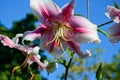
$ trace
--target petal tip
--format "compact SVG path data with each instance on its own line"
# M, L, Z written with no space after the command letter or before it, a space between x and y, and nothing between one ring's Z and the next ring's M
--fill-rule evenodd
M99 40L94 40L93 43L97 43L96 44L101 42L101 40L97 39Z
M88 50L86 50L86 55L91 56L91 52Z

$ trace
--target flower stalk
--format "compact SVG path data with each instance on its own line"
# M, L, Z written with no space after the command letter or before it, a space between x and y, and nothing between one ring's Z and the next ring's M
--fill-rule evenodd
M101 27L108 24L112 23L114 21L109 21L107 22L106 22L102 24L98 25L98 27Z
M66 68L65 75L65 79L63 80L67 80L68 73L72 60L73 60L74 52L72 52L69 62L67 66L64 67Z

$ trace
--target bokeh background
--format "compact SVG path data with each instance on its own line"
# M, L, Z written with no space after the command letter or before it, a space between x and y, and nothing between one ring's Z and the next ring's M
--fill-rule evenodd
M106 37L102 34L98 32L101 42L100 44L95 44L91 43L87 44L81 44L81 48L84 52L87 49L91 50L92 54L92 56L84 60L80 59L79 58L77 55L74 55L74 58L71 66L70 67L68 78L68 80L96 80L96 75L95 77L96 71L101 61L103 64L103 70L102 72L103 76L103 80L120 80L120 75L119 77L120 71L120 43L113 44L109 42L108 38ZM26 31L27 30L34 30L37 25L38 27L39 23L36 17L31 9L30 10L29 4L29 0L1 0L0 5L0 34L3 34L8 36L11 38L12 38L18 33L22 33ZM29 71L27 74L27 68L25 68L24 72L21 74L16 72L15 76L11 75L11 73L12 69L16 66L19 66L24 61L25 57L22 53L14 49L10 49L9 47L3 46L0 42L0 80L26 80L30 78L30 76ZM90 0L90 8L89 6L90 12L89 16L90 14L89 20L94 23L94 24L99 25L105 22L110 21L104 14L108 5L114 6L113 0ZM48 73L44 70L42 71L38 69L37 64L35 64L35 63L31 65L32 69L32 72L36 74L35 75L34 80L63 80L64 76L64 73L65 69L63 65L59 64L59 65L58 69L54 72L48 75ZM87 17L87 0L75 0L75 8L74 10L75 14L79 14L85 17ZM41 61L44 61L42 60L46 59L50 61L53 61L54 59L46 51L40 50L40 54L42 57ZM71 1L69 0L52 0L61 7L65 4ZM107 32L108 32L108 28L112 26L115 23L112 23L99 28L106 31ZM64 53L65 59L69 60L69 56ZM119 6L120 4L120 0L115 0L118 4Z

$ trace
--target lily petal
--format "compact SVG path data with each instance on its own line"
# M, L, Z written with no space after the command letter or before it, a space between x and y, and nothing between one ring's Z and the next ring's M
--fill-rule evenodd
M100 40L97 33L97 26L89 21L89 20L83 17L79 16L72 16L69 20L69 25L74 29L72 30L68 30L68 32L65 32L65 36L68 37L70 38L68 39L72 39L74 41L81 43L87 43L92 42L99 43L100 41Z
M43 50L48 51L50 54L51 52L51 56L52 54L55 58L59 58L63 52L62 48L59 46L58 45L56 41L50 42L53 40L54 36L54 34L52 30L51 29L47 29L41 36L40 40L41 40L40 44L40 48ZM64 44L63 47L64 48L65 48Z
M69 49L77 53L79 57L84 58L85 58L92 55L91 54L88 50L86 50L86 54L83 54L83 53L80 49L79 43L74 42L70 41L68 41Z
M47 29L45 27L41 26L39 26L39 27L32 31L27 31L23 34L23 38L22 42L24 45L24 40L28 40L31 41L35 40L36 38L40 38L41 34L45 32L44 31Z
M47 60L46 62L45 60L43 64L37 56L32 56L30 60L30 63L32 61L37 63L40 69L45 69L48 63Z
M45 69L48 63L47 61L44 63L43 63L38 59L40 59L40 55L37 53L39 53L39 49L40 49L38 46L34 47L26 47L19 44L18 45L19 37L22 37L24 35L22 34L17 34L16 37L12 38L14 39L12 40L7 37L3 35L0 35L0 39L4 46L7 46L11 48L14 48L21 51L21 53L22 51L25 56L30 54L30 57L27 59L26 64L27 62L30 66L33 62L36 62L41 69Z
M111 6L107 6L107 10L105 14L108 18L112 19L114 22L119 23L120 23L120 10L116 8Z
M118 25L117 23L115 24L111 27L109 29L109 35L110 35L109 39L112 43L116 43L116 42L120 41L120 22Z
M71 2L67 4L62 7L62 15L64 19L62 20L66 20L72 15L73 15L74 4L74 0L71 1Z
M2 35L0 35L0 39L3 45L6 46L11 47L9 48L14 48L15 46L14 42L6 36Z
M20 36L21 37L23 37L23 34L18 34L11 40L16 44L18 44Z
M53 18L58 16L59 12L61 12L61 9L51 0L30 0L30 6L36 14L41 23L47 24L46 23L48 22L45 22L51 18ZM57 19L58 18L56 18L56 19Z

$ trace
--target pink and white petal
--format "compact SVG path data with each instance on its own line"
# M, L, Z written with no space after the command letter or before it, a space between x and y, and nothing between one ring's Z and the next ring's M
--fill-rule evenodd
M20 36L21 37L23 37L23 34L18 34L11 40L16 44L18 44Z
M67 4L62 7L62 12L63 20L68 20L68 18L72 15L73 15L74 4L74 0L71 0L71 2Z
M112 43L116 43L116 42L120 41L120 23L116 24L118 23L115 24L111 27L109 29L109 35L110 35L109 39Z
M59 12L61 12L60 8L51 0L30 0L30 6L36 14L41 23L47 24L46 23L45 21L49 19L49 18L53 18L58 16Z
M62 40L59 46L58 43L54 41L52 44L51 42L51 44L48 51L50 52L52 56L56 59L58 59L62 56L64 51L67 49L68 45L66 41Z
M107 10L105 14L106 16L112 20L117 23L120 23L120 10L116 8L111 6L107 6Z
M23 35L23 43L24 45L24 40L27 40L32 41L36 39L36 38L40 38L41 34L45 32L44 31L47 29L44 27L40 26L35 29L36 30L30 31L26 31Z
M89 20L83 17L79 16L74 16L70 17L69 21L69 25L74 29L69 30L63 34L67 37L69 37L69 39L73 39L71 40L76 41L80 43L87 43L92 42L99 43L100 41L100 40L97 33L97 26L89 21Z
M54 38L54 34L52 30L53 29L46 29L43 34L42 33L40 40L42 41L40 43L41 47L39 48L43 48L47 45L45 44L49 42Z
M33 64L31 63L36 62L38 64L39 68L43 70L44 69L45 69L48 63L46 60L43 64L37 56L33 56L28 60L28 64Z
M25 45L24 42L25 40L30 41L32 41L36 39L36 38L40 38L41 34L35 33L34 33L31 31L26 31L23 35L22 44Z
M40 41L41 39L40 47L41 49L47 51L52 55L54 56L52 57L59 58L60 57L63 52L64 51L60 48L62 47L59 47L57 43L54 41L50 43L49 43L53 38L54 34L50 31L47 31L42 35Z
M29 53L27 54L30 54L38 56L39 60L40 58L40 57L38 53L39 53L40 47L36 46L27 52Z
M2 44L5 46L7 46L11 48L14 48L15 46L14 42L6 36L2 35L0 35L0 39Z
M6 46L11 47L9 48L14 48L21 51L21 53L22 51L24 55L26 55L28 50L29 49L19 44L16 44L16 42L13 42L15 41L10 39L6 36L2 35L0 35L0 39L3 45Z
M84 53L80 50L80 46L79 43L74 42L72 41L68 41L69 48L72 52L73 51L77 53L79 57L84 58L89 57L87 56L91 56L91 55L90 51L86 50L86 54L82 54Z

